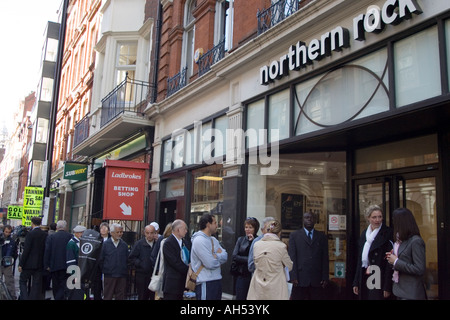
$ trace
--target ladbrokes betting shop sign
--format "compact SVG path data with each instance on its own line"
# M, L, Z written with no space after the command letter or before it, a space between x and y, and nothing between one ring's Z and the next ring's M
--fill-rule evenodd
M105 191L104 198L103 219L132 220L143 220L144 216L145 186L146 169L150 166L144 163L139 163L124 161L118 161L106 160L104 166L106 167L105 178Z
M288 53L280 57L278 61L274 61L268 66L264 66L260 68L260 85L266 85L289 74L289 71L299 70L326 56L330 56L333 51L340 51L344 48L350 47L350 31L342 26L338 26L333 29L321 35L320 39L312 39L309 44L299 41L288 49ZM359 41L365 40L365 33L377 33L382 31L386 24L398 24L404 20L411 18L412 14L421 14L422 10L416 0L387 0L384 4L382 8L375 6L368 7L366 14L360 14L353 19L353 39Z

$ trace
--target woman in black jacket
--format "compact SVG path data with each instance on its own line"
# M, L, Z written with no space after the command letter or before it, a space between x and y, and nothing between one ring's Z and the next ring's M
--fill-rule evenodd
M382 210L378 205L373 205L366 209L365 215L369 223L369 227L362 232L358 245L358 258L355 277L353 284L353 291L360 299L367 300L380 300L390 297L392 290L392 268L388 265L385 254L393 248L393 236L392 229L387 226L383 223L383 217Z
M250 217L245 220L245 236L239 237L234 248L232 256L231 274L236 277L236 300L246 300L247 295L251 279L251 273L248 269L248 258L250 247L253 241L257 237L257 233L259 229L259 223L257 219L252 217Z

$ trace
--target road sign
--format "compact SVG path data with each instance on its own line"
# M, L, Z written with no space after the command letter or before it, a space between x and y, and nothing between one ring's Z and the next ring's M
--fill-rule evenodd
M8 219L22 219L23 211L23 207L21 206L16 206L10 205L9 207L8 205L7 218Z
M125 161L109 160L105 160L104 166L106 167L105 178L105 189L103 215L103 219L112 220L110 219L125 220L143 220L144 216L144 212L146 171L150 166L145 163L138 163Z

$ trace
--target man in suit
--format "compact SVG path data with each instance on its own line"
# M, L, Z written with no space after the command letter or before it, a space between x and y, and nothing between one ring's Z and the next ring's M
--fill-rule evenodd
M188 270L189 258L182 254L183 246L185 246L189 252L190 250L190 245L183 240L188 230L186 223L182 220L178 219L172 223L172 234L165 241L163 245L164 265L163 286L164 300L182 300L185 287L186 278ZM183 257L185 257L185 261L183 261Z
M314 229L315 221L315 216L309 212L303 214L303 227L290 235L288 252L293 263L293 267L290 273L290 279L293 284L291 295L291 300L306 300L311 299L316 300L325 299L325 288L328 282L329 272L328 243L327 237L324 233Z
M63 300L65 296L66 281L68 276L66 272L67 268L66 263L66 248L67 244L71 238L71 234L66 231L67 221L61 220L56 223L56 233L51 234L47 237L44 258L44 268L51 273L53 295L55 300Z
M42 219L38 217L33 217L31 220L31 227L32 229L28 234L25 239L23 252L19 262L18 271L21 272L19 280L20 294L21 299L26 300L41 300L44 298L42 288L43 281L42 279L44 267L44 260L45 244L47 236L47 233L40 229ZM31 279L31 290L28 292L28 283Z

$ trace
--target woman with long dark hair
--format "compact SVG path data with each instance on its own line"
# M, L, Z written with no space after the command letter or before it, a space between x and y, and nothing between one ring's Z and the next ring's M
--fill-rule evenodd
M422 278L426 269L426 263L425 244L420 235L419 228L411 211L406 208L397 208L393 213L394 236L397 240L392 251L385 254L388 261L393 267L393 293L398 299L409 300L421 300L426 299L426 290Z

